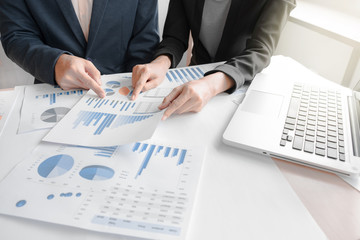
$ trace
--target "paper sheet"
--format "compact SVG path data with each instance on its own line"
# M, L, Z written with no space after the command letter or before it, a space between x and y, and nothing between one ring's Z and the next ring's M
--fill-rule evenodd
M25 94L21 111L21 118L19 126L18 133L22 133L42 129L51 128L55 125L62 119L87 91L81 89L77 89L66 91L62 90L60 87L47 84L37 84L33 85L29 85L25 87Z
M18 165L0 184L0 213L103 232L118 234L149 239L185 239L204 157L204 149L196 147L188 147L148 142L138 142L128 145L98 148L53 144L43 142L33 151L32 155Z
M8 90L0 91L0 137L2 133L7 121L10 114L13 108L15 102L18 95L18 92L16 92L21 90L19 89L15 90Z
M164 97L175 87L190 81L203 77L205 72L213 68L217 64L199 65L198 66L169 70L166 78L160 86L155 89L143 93L134 101L129 100L133 90L131 80L131 73L107 75L102 76L102 86L106 93L106 97L102 99L97 97L95 93L90 90L73 108L49 133L43 140L50 142L87 146L109 146L126 144L137 141L149 139L152 135L161 119L163 112L158 109Z
M251 83L247 82L232 94L233 95L233 99L232 100L236 105L240 105L242 102L245 96L250 84Z

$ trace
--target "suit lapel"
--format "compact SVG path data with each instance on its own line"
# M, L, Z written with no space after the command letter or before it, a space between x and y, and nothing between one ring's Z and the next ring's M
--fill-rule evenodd
M83 33L78 19L75 12L72 4L70 0L56 0L60 8L63 13L64 17L73 33L76 38L84 49L86 45L86 41Z
M87 52L89 52L95 40L100 26L103 18L108 1L109 0L94 0L93 3L91 19L89 33L87 49Z

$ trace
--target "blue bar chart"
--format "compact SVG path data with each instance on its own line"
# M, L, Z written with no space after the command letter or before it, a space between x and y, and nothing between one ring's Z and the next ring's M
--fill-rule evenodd
M81 111L78 116L78 117L75 121L72 129L76 129L82 122L82 126L86 126L87 127L92 126L96 126L96 129L93 135L101 135L104 130L104 129L109 128L109 127L117 116L116 114L105 113L99 112Z
M52 105L56 103L58 98L62 96L76 95L80 96L84 94L84 91L80 89L78 90L63 91L61 92L53 93L38 95L35 96L35 99L49 99L49 104Z
M114 123L112 127L114 128L129 124L132 124L136 122L140 122L149 118L153 116L154 115L149 115L133 116L119 115Z
M188 68L178 69L170 69L166 74L166 78L167 78L169 82L174 83L183 84L190 81L199 79L203 77L204 76L204 72L198 67L186 67Z
M104 98L104 99L93 97L91 97L86 100L87 107L88 106L89 106L95 109L101 109L107 107L110 109L114 109L119 111L120 112L129 112L129 111L134 109L137 104L136 102L119 100L112 99L108 99Z
M112 128L116 128L120 127L124 125L132 124L143 121L152 117L152 114L148 115L142 115L138 116L134 115L120 115L108 113L99 112L85 111L81 111L78 115L77 119L73 122L73 129L75 129L79 126L87 127L91 128L95 127L96 129L92 135L101 135L105 129L111 127Z
M175 163L171 166L176 167L182 165L184 162L186 157L187 151L186 149L182 149L174 147L170 147L161 145L150 144L137 142L133 146L132 150L134 153L138 153L140 154L144 152L146 152L145 156L136 174L135 179L139 177L140 177L143 172L149 165L152 160L157 161L157 162L153 164L159 164L160 160L158 159L161 159L161 161L165 159L171 160Z
M109 158L112 157L115 152L117 148L117 146L103 147L97 147L79 146L74 146L77 148L81 148L95 150L94 155L94 156L103 157Z

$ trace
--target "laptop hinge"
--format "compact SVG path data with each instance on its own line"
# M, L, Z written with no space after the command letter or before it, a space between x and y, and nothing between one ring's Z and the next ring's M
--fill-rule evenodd
M348 100L349 115L350 121L351 132L353 149L353 153L355 156L360 157L360 117L359 119L360 113L360 99L359 101L360 94L357 92L353 92L353 96L349 96L347 100Z

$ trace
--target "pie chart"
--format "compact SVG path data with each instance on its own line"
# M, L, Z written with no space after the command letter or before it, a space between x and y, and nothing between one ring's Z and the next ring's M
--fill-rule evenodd
M40 119L44 122L51 123L55 123L59 121L69 112L70 108L62 107L55 107L57 108L52 108L45 111L41 114Z
M60 176L64 174L70 170L73 167L74 163L74 159L69 155L63 154L59 154L48 158L41 163L38 168L38 174L43 177L46 178L52 178Z
M121 82L115 81L110 81L106 83L106 86L112 88L119 88L121 84L119 83Z
M114 170L110 168L105 166L93 165L92 166L88 166L82 169L79 174L80 174L80 176L84 178L84 179L98 181L107 180L112 178L114 174Z
M107 96L111 96L115 94L115 93L112 89L106 88L105 90L104 88L106 95Z

